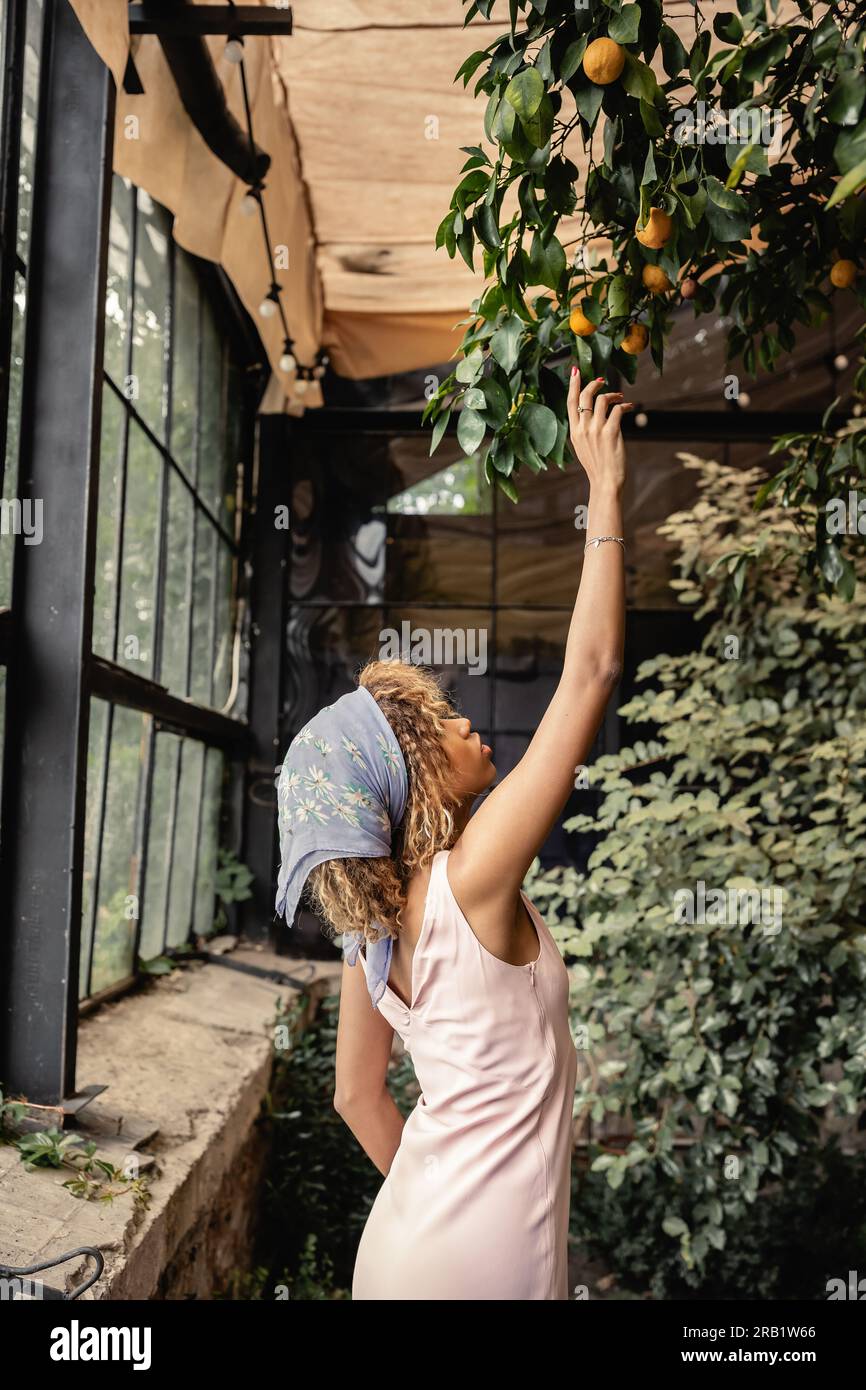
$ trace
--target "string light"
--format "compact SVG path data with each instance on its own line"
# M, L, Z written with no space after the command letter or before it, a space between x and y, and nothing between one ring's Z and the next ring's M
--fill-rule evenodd
M281 288L276 282L272 282L271 286L267 294L259 306L259 312L262 317L267 318L275 316L280 309L279 296Z
M743 409L748 408L751 403L751 398L748 392L744 391L740 391L737 398L738 406Z
M278 361L279 370L288 374L297 373L290 387L297 397L305 396L311 383L324 377L329 359L322 349L317 352L315 365L311 367L298 364L284 308L280 296L282 288L275 279L275 266L264 201L264 184L251 186L240 201L241 212L247 215L259 210L263 237L271 278L270 289L259 305L259 314L267 320L279 313L284 336L283 351ZM224 52L227 60L239 65L245 116L251 154L255 153L253 126L243 51L243 38L238 35L227 41Z
M648 417L646 413L642 411L638 411L635 416L635 423L638 428L645 428L648 423Z
M835 356L833 360L833 367L838 372L843 372L849 367L849 359L843 352Z

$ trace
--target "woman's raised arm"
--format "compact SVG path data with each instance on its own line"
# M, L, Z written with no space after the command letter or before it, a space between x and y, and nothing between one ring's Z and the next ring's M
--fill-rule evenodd
M623 663L625 592L623 546L610 540L585 550L581 577L568 635L562 673L554 695L520 763L489 794L467 824L449 859L449 880L465 912L500 902L504 908L515 899L527 870L563 810L574 784L576 769L585 762ZM581 386L578 370L573 367L568 399L571 444L590 482L587 543L597 537L622 536L621 496L625 477L625 448L621 430L622 413L631 407L618 392L601 393L602 378Z

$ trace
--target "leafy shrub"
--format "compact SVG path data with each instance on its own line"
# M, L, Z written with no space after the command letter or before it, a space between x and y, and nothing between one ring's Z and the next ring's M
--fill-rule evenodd
M864 1016L866 892L866 632L862 605L801 589L802 550L810 541L777 503L756 517L752 500L762 476L682 456L699 474L700 499L691 511L671 517L661 532L679 546L679 597L710 623L700 646L689 654L648 660L638 670L641 692L619 711L629 724L654 725L655 738L598 759L592 782L603 793L596 816L577 816L565 826L601 835L584 874L562 868L536 877L529 891L559 924L552 929L571 964L573 1024L586 1032L588 1073L579 1086L577 1105L597 1122L615 1114L630 1137L624 1153L599 1153L592 1164L640 1228L646 1264L670 1287L671 1251L678 1256L681 1280L700 1290L726 1282L771 1217L768 1192L783 1192L774 1209L783 1213L802 1172L815 1170L831 1125L859 1114L866 1091L866 1020ZM733 536L753 553L750 590L728 583L723 563ZM704 920L684 921L685 908L706 884ZM693 1140L681 1158L674 1150L675 1134ZM866 561L855 555L860 583Z

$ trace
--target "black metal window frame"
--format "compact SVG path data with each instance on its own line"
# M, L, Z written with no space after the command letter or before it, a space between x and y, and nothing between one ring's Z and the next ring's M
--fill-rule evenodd
M174 718L150 718L136 810L132 857L137 870L133 973L94 993L93 985L110 763L116 708L124 706L124 695L139 678L119 663L122 572L131 431L138 430L162 461L157 509L159 520L154 568L153 623L154 638L153 683L161 689L165 624L168 619L165 589L169 536L169 478L177 480L192 502L192 535L186 565L183 612L187 631L183 699L189 699L193 652L194 584L200 516L210 526L212 589L208 627L210 656L209 699L199 712L213 709L215 652L218 638L218 550L221 543L233 557L233 617L236 624L243 520L249 508L236 505L234 532L230 534L200 493L204 375L203 320L206 300L221 322L219 327L235 353L255 369L259 358L249 332L241 333L242 314L229 284L212 266L178 247L170 233L171 216L165 212L168 291L162 325L162 409L164 437L160 437L136 405L135 398L104 368L104 385L123 410L118 465L120 506L114 546L111 660L93 654L98 693L105 695L106 709L95 794L98 806L93 837L94 851L86 936L87 957L83 972L82 1008L86 1009L131 987L137 976L146 900L157 740L165 732L183 736L172 750L165 873L167 908L174 877L178 830L178 810L185 758L191 739L206 745L199 776L195 820L195 859L197 865L201 848L208 748L217 746L203 729L198 732ZM183 466L173 450L173 390L176 361L176 272L181 256L193 268L198 285L195 377L196 395L190 469ZM119 187L115 176L114 193L127 200L128 247L124 381L133 380L139 218L141 190L131 183ZM245 443L236 462L235 497L242 502L249 487L253 451L249 418L240 427ZM220 438L229 431L228 351L221 356ZM170 956L169 913L165 912L161 942L154 954ZM135 706L153 717L157 711L143 699ZM249 417L254 405L247 392L246 413Z
M148 752L136 818L137 836L145 833L156 738L163 732L204 745L203 770L211 747L226 753L230 775L223 806L233 845L241 845L244 765L250 738L247 722L166 689L163 684L92 651L93 600L103 392L117 398L117 383L103 378L103 345L114 116L114 81L85 36L68 0L60 0L44 9L32 215L32 241L28 267L20 458L22 495L45 498L46 533L40 546L27 547L15 536L12 609L0 615L0 653L8 662L6 737L4 741L3 824L17 831L2 838L4 924L0 933L0 1082L37 1104L74 1105L81 952L85 806L90 709L94 697L107 702L109 720L118 707L143 713L149 723ZM244 403L237 458L243 461L233 536L197 495L192 506L210 517L214 539L232 548L235 597L243 583L257 429L255 413L266 373L260 341L223 273L202 263L199 269L222 304L243 365ZM20 81L26 0L8 0L5 99L9 100L10 80ZM165 479L183 471L124 395L127 427L141 428L162 457L159 559L165 557ZM18 169L5 162L3 245L7 246ZM10 334L4 318L0 351L8 347ZM132 976L109 992L129 988ZM4 145L13 132L4 120ZM91 789L104 804L104 788ZM36 409L47 398L54 409Z

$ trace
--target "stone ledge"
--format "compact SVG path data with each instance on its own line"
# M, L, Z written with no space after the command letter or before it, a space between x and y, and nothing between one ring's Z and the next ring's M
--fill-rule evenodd
M76 1198L61 1185L71 1171L48 1169L25 1171L15 1147L0 1144L0 1262L17 1267L34 1264L82 1245L97 1245L106 1260L102 1276L82 1299L209 1298L224 1285L231 1270L249 1268L257 1226L268 1142L256 1121L270 1082L273 1056L270 1030L280 1001L293 994L291 986L215 964L192 961L173 974L156 979L149 988L106 1005L79 1023L77 1084L105 1083L109 1088L83 1111L75 1132L96 1141L100 1152L121 1168L125 1154L137 1154L152 1192L149 1208L135 1210L128 1195L106 1204ZM341 970L340 962L301 961L243 945L229 959L327 985ZM92 1263L72 1261L44 1275L46 1283L68 1288L79 1282Z

